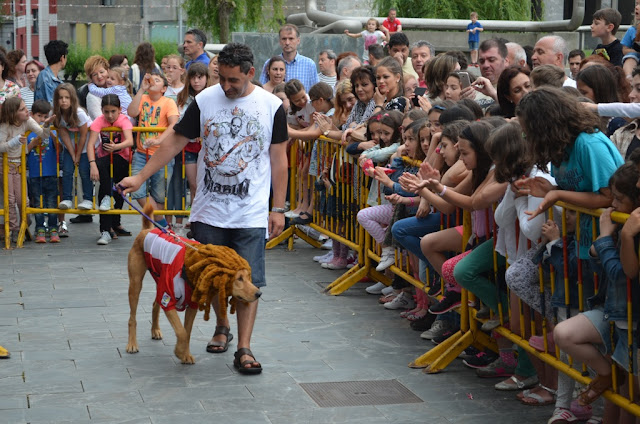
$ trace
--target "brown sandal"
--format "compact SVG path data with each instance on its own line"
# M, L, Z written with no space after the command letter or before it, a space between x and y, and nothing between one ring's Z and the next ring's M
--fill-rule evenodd
M220 335L226 335L226 341L224 342L214 341L212 340L207 344L206 351L210 353L223 353L227 351L229 343L233 340L233 334L230 334L230 328L223 326L216 326L216 328L213 337Z
M582 392L578 397L578 403L583 406L589 405L599 398L604 392L612 388L612 374L610 374L605 376L601 375L596 375L596 377L591 380L585 391Z
M250 349L246 348L239 348L234 355L235 358L233 364L236 369L238 369L238 372L244 374L258 374L262 372L262 368L259 362L257 367L252 365L255 362L257 362L255 357L252 353ZM252 360L247 360L240 363L240 358L245 355L250 356L254 359ZM245 366L251 364L250 368Z

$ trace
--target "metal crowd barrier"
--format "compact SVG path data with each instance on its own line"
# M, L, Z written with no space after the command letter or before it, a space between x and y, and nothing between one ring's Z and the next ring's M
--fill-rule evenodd
M89 210L81 210L76 207L64 210L56 208L37 207L43 205L41 196L40 205L28 205L26 154L26 146L23 146L21 154L20 172L21 176L21 191L20 226L16 245L20 249L23 245L28 227L27 215L38 213L55 213L59 214L100 215L104 214L119 215L137 215L138 213L125 203L122 209L112 209L108 211L101 211L97 209L97 190L94 190L93 203L93 208ZM11 245L9 218L10 210L9 206L8 167L7 153L2 154L3 166L2 182L3 186L3 207L0 211L4 217L5 248L9 249ZM155 211L157 214L168 215L181 215L188 216L191 212L186 207L186 188L181 195L182 210L167 210L167 199L165 195L164 209ZM136 134L143 133L151 133L158 134L167 129L162 127L147 128L141 127L133 127L134 139ZM61 141L51 133L56 143L57 165L57 174L60 175L61 163L61 155L63 148ZM111 127L101 130L108 133L112 141L114 133L121 132L121 128ZM78 193L76 181L78 177L78 167L74 169L74 194L77 198ZM185 168L183 159L181 170L174 169L174 172L181 172L182 178L186 186ZM168 193L170 180L165 180L165 193ZM113 162L110 167L110 177L113 178ZM61 201L62 194L59 190L57 203ZM70 133L70 137L77 137L77 133ZM129 166L129 175L131 175L131 160ZM72 202L77 207L77 199ZM167 167L165 167L165 177L167 176ZM78 142L73 138L71 141Z
M379 247L368 233L357 223L356 216L359 209L367 207L367 185L370 179L353 160L342 167L344 178L336 178L335 185L331 189L341 201L348 202L352 207L342 206L339 217L324 216L319 210L317 198L314 204L313 222L308 226L330 238L346 245L358 254L358 263L327 286L326 293L338 296L366 276L389 285L392 279L375 270L375 265L380 259ZM521 347L526 352L583 384L588 384L591 380L584 364L581 371L572 367L573 361L569 357L569 365L561 361L559 348L550 351L547 339L547 319L519 300L517 305L508 305L507 310L499 309L500 326L493 331ZM414 360L407 366L422 369L426 373L437 373L443 371L463 350L472 345L497 351L497 344L479 327L487 320L476 318L476 309L468 305L475 300L474 294L463 288L461 304L456 310L460 315L460 331ZM296 208L296 195L301 195L299 187L302 179L307 179L308 187L313 191L313 175L298 175L303 163L310 155L313 143L296 140L292 143L290 153L290 197L291 209ZM627 375L629 386L629 397L622 396L619 392L620 382L616 380L614 371L614 389L606 392L603 396L620 407L640 417L640 405L633 402L635 377L630 371ZM321 137L317 141L319 171L327 164L333 164L336 158L349 158L341 142ZM397 248L394 266L387 268L395 275L400 276L419 290L427 291L428 287L412 275L406 253ZM597 219L603 210L592 210L563 203L557 203L562 209L562 238L567 236L565 211L572 210L577 212L576 222L580 222L580 214L592 217L592 239L597 237ZM311 238L295 225L291 225L279 237L266 244L269 249L287 240L288 248L293 249L294 235L316 247L321 246L319 242ZM504 325L512 308L517 308L520 320L520 336ZM628 326L628 340L632 341L635 332L633 328L630 280L627 284ZM542 335L544 342L544 352L535 350L521 334ZM471 232L471 220L469 212L465 211L463 217L463 251ZM566 245L564 243L566 307L569 311L569 298L570 282L567 276ZM585 310L582 300L582 273L579 259L577 285L580 296L580 312ZM612 219L619 223L624 223L629 215L613 212ZM544 295L545 283L540 266L539 273L540 293ZM542 334L537 334L535 316L542 321ZM554 291L554 270L551 268L551 290ZM494 273L498 273L496 254L494 249ZM580 226L576 225L576 240L580 240ZM525 318L525 309L530 309L528 324ZM440 228L447 228L447 223L443 221ZM597 293L597 276L594 277ZM428 275L427 281L433 281Z

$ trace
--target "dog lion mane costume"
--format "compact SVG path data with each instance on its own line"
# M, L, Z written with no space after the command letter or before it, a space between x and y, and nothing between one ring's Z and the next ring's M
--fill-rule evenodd
M221 307L219 313L221 318L226 318L228 304L232 305L230 313L235 314L237 300L231 296L236 275L239 270L246 269L250 275L251 269L247 261L229 247L209 244L194 245L196 250L186 255L184 262L187 280L193 285L192 301L198 303L198 308L205 311L204 320L209 321L211 305L215 293L217 289L219 303Z

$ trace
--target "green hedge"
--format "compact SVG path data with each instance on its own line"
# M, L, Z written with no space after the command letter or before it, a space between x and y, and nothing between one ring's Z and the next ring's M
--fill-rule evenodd
M65 75L68 80L75 80L79 77L86 78L84 74L84 64L87 58L93 55L100 55L104 57L108 60L114 54L126 54L131 65L135 54L136 45L130 44L121 44L112 48L96 50L72 44L69 48L69 54L67 63L65 69ZM156 62L159 63L163 57L169 54L177 54L178 52L176 43L169 41L154 41L152 43L156 52Z

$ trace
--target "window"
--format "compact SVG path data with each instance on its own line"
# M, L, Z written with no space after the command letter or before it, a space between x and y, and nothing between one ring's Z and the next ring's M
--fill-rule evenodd
M32 34L37 34L39 33L38 28L39 30L38 15L38 9L33 9L32 12Z
M104 6L115 6L116 4L115 5L116 0L101 0L101 5Z

